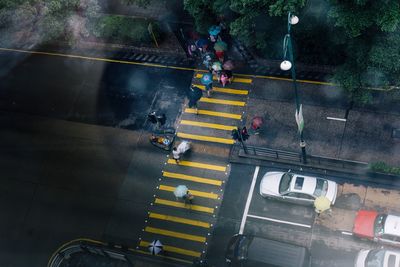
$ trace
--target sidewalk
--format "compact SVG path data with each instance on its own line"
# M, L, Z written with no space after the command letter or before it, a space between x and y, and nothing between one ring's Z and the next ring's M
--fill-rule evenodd
M321 105L328 101L332 101L333 90L338 90L338 88L319 85L305 84L299 84L299 94L304 95L312 91L319 91L319 98L312 103L303 104L303 113L305 122L304 133L304 138L307 144L306 150L308 154L327 157L365 162L374 162L383 161L388 164L396 166L400 165L400 159L398 155L400 151L400 139L391 137L393 129L400 128L400 115L353 109L349 113L347 122L336 120L327 119L327 117L344 118L346 109L338 107L325 107ZM260 116L265 120L260 134L251 136L246 144L296 152L300 151L295 116L295 106L292 82L288 81L277 81L253 78L255 85L248 102L245 121L248 126L254 116ZM338 92L337 99L343 98Z

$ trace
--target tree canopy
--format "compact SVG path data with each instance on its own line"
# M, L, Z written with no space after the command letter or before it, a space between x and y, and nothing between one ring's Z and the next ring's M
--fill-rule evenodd
M321 65L331 65L337 67L333 80L341 85L348 93L350 99L367 103L370 99L370 91L365 87L386 87L400 84L400 72L398 64L400 56L400 49L398 45L400 38L400 2L396 0L349 0L345 1L335 0L232 0L184 0L184 7L194 18L197 29L200 33L206 33L209 26L217 22L219 18L223 17L229 28L230 34L240 40L246 45L255 49L261 56L272 59L278 59L282 57L282 39L286 31L286 16L289 11L296 13L300 18L300 23L294 27L292 32L295 42L295 48L298 61L308 64Z

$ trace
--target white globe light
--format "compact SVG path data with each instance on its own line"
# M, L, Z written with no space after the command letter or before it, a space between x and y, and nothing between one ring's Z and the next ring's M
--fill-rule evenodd
M292 65L292 63L290 61L286 60L284 60L280 65L281 70L286 71L291 69Z
M299 22L299 18L297 16L293 15L292 15L290 19L290 24L294 25L298 23Z

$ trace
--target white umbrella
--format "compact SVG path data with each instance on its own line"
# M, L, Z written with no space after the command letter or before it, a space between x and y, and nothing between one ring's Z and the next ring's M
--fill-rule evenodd
M178 198L182 198L187 193L188 189L185 185L179 185L175 188L174 193L174 195Z
M160 253L163 249L163 247L162 243L158 240L154 240L148 245L149 251L150 251L152 255L156 255Z

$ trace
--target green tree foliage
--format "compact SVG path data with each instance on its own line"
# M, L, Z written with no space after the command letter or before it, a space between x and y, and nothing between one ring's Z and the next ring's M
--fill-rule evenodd
M342 37L346 45L344 50L346 55L346 62L339 67L333 78L337 82L348 92L350 98L359 102L366 103L371 100L371 92L368 87L379 88L384 88L390 86L398 86L400 83L400 70L398 64L400 57L400 50L398 43L400 40L400 4L398 0L361 0L343 1L331 0L332 7L329 12L329 16L337 28L345 33Z
M22 45L25 43L37 43L46 42L58 38L62 38L72 42L82 37L88 35L89 20L98 16L100 8L97 0L0 0L0 30L3 38L1 39L2 45Z

